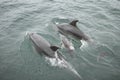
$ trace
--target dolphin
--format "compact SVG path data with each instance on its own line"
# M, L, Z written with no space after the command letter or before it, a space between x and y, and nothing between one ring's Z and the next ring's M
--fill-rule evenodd
M75 49L71 41L69 40L68 39L66 36L62 35L60 35L62 46L63 47L67 48L69 51L74 51Z
M79 40L83 40L89 42L90 42L90 38L86 35L78 28L76 24L77 24L78 20L73 20L72 22L63 24L58 24L56 25L58 29L58 32L61 33L61 34L66 36L67 37L71 35L73 37Z
M39 54L44 54L46 56L50 58L56 58L55 54L58 48L59 50L59 47L55 46L53 46L46 40L41 36L35 33L30 33L28 34L30 39L33 43L36 50ZM61 56L59 53L58 55L61 57ZM41 53L41 52L42 52L43 53Z
M30 39L33 43L34 44L35 48L37 51L37 52L41 53L42 52L45 56L45 58L53 59L57 59L54 61L57 61L57 65L58 63L60 67L61 66L70 70L71 71L81 79L81 77L77 71L65 60L63 55L58 51L56 51L60 48L56 46L53 46L46 40L41 36L35 33L28 33Z

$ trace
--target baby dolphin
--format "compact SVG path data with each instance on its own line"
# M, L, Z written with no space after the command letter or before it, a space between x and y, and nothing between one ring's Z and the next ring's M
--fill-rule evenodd
M62 43L62 47L64 47L68 49L70 51L74 51L75 48L74 47L71 41L68 40L67 37L63 36L65 35L60 35L61 41Z
M53 46L46 40L41 36L35 33L28 33L29 37L33 43L35 48L36 49L38 53L42 53L41 52L46 56L50 58L55 58L55 54L58 48L59 50L59 47L55 46ZM60 55L59 53L58 55Z
M74 20L68 24L67 23L65 24L56 25L58 29L58 31L62 34L66 36L73 35L71 36L77 39L82 40L89 42L90 40L90 38L81 31L76 25L78 21L79 20Z

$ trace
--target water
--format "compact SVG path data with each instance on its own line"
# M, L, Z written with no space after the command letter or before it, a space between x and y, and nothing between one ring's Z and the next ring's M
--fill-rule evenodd
M64 58L60 59L59 58L56 52L56 58L52 58L54 59L46 57L45 58L48 63L49 61L49 65L54 66L58 66L56 67L67 69L77 76L80 80L82 80L82 77L80 75L69 62L67 62Z
M79 41L74 40L73 43L75 47L75 54L73 58L66 52L63 50L60 51L66 56L67 60L81 76L84 80L120 80L120 50L119 52L120 46L120 0L0 0L0 56L0 80L57 80L78 80L78 77L69 70L49 65L45 60L43 56L42 58L36 51L35 52L29 41L25 36L27 31L32 32L37 32L37 33L42 35L43 37L54 45L60 45L60 39L57 33L53 28L54 28L54 24L52 23L66 23L70 22L70 20L74 19L78 19L79 21L78 26L82 31L93 39L97 44L98 45L91 46L86 47L81 50L79 48L81 44Z

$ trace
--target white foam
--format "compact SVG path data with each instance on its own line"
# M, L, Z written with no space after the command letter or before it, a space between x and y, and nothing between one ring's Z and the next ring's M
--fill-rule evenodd
M70 50L72 50L72 51L76 49L72 46L70 46Z
M69 63L64 59L63 58L61 59L58 58L57 51L55 54L56 58L51 58L45 57L46 60L49 61L50 65L52 66L56 66L60 68L65 68L71 71L72 72L81 79L82 79L82 78L78 72L74 69L70 63Z
M80 48L82 51L88 48L91 48L96 47L97 43L98 42L96 42L92 39L91 39L87 41L83 40L81 40L81 42L82 44Z
M81 45L80 49L83 50L87 47L88 47L88 43L86 41L82 40L81 41L82 45Z

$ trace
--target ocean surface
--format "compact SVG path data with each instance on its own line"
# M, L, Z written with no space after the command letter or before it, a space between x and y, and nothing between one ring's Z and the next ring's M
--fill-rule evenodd
M0 80L79 80L79 79L74 73L69 70L65 68L61 68L58 66L53 66L47 61L46 61L45 57L38 54L30 43L30 40L27 38L26 33L29 32L35 32L41 35L52 44L60 46L60 38L57 31L55 29L55 23L59 24L64 23L68 23L73 20L76 19L80 21L77 24L78 28L95 41L95 45L87 46L83 46L81 50L79 47L81 46L81 42L75 39L72 41L75 47L74 56L75 57L71 57L68 52L65 51L65 49L60 49L60 51L65 57L66 55L66 60L79 74L82 78L82 80L120 80L120 0L0 0Z

